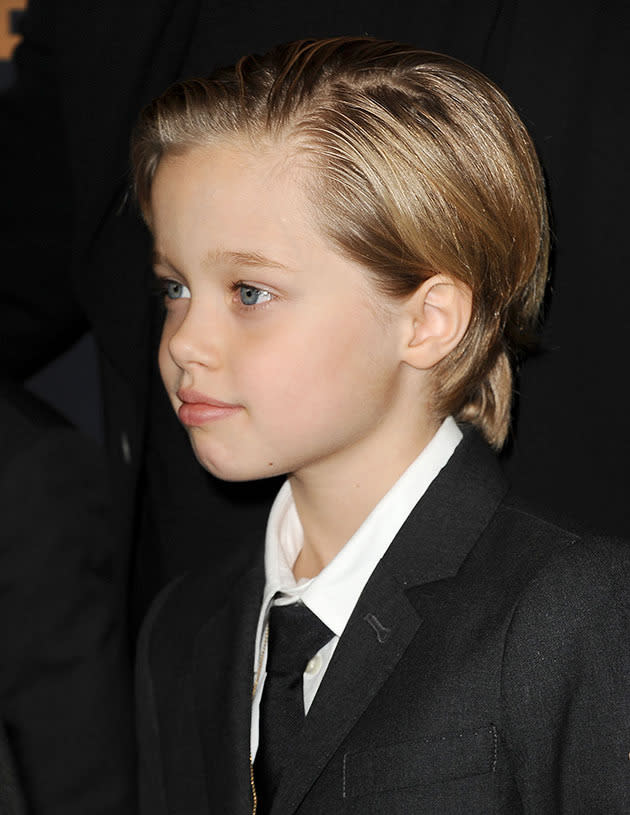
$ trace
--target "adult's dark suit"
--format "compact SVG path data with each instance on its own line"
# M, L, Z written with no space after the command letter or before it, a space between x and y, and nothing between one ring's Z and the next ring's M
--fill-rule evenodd
M115 573L116 537L112 531L106 473L101 451L40 401L14 386L0 385L0 688L0 720L5 726L29 812L33 815L130 815L135 812L135 760L133 746L133 716L120 580ZM7 787L0 794L0 801L18 806Z
M0 719L0 815L26 815L26 807L18 778L12 749L2 721Z
M630 546L605 540L593 542L542 521L506 498L506 484L486 444L470 428L453 456L411 514L367 584L336 649L285 772L271 815L318 815L322 813L462 815L485 813L548 815L583 812L616 815L630 811L630 649ZM147 619L139 652L138 690L145 815L252 812L248 755L255 633L264 582L262 557L250 569L226 584L211 575L190 578L167 588Z

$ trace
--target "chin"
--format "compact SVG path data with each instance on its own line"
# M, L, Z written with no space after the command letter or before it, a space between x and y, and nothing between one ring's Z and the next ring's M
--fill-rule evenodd
M193 443L193 451L198 462L205 470L218 479L228 482L243 482L260 480L286 474L287 471L277 467L271 462L263 466L252 463L243 464L227 453L222 455L212 454L206 451L196 449Z

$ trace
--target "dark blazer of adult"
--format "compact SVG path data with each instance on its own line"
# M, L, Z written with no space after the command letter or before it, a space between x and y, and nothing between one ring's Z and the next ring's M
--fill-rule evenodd
M26 807L16 769L10 742L2 721L0 719L0 815L26 815Z
M160 325L159 306L149 296L150 239L129 196L128 152L131 128L140 108L178 77L208 73L246 53L297 37L363 33L412 41L418 46L450 52L476 65L502 64L503 26L498 24L498 13L512 2L464 3L454 0L402 4L398 10L385 0L325 0L304 4L287 1L239 4L226 0L155 0L150 4L125 0L79 4L65 0L31 0L24 21L24 41L15 54L17 84L0 98L0 369L19 378L29 374L63 350L85 330L93 330L99 351L105 406L106 436L121 532L120 562L127 566L134 536L137 548L134 587L135 617L139 617L154 592L171 577L207 561L219 568L225 552L240 548L248 558L248 529L263 522L276 485L230 485L218 483L195 463L186 437L165 398L154 361Z
M584 812L627 813L630 809L628 749L630 745L630 547L622 543L588 541L533 516L506 498L506 485L491 452L474 432L468 431L452 458L414 510L371 577L342 636L307 717L301 737L284 772L272 815L337 813L446 814L494 813L544 815ZM187 579L166 589L148 617L139 654L140 733L146 815L252 812L248 757L255 632L264 579L260 556L248 571L221 585L210 576Z
M4 724L29 813L43 815L134 815L135 811L135 763L130 684L120 581L115 574L116 539L111 527L106 473L101 451L35 397L13 386L0 385L0 686L0 719Z

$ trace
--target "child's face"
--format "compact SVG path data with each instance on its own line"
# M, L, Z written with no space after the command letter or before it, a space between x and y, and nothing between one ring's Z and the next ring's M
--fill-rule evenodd
M297 171L283 166L277 153L258 155L230 144L193 149L182 156L167 157L161 162L154 181L152 199L157 274L165 288L166 315L159 355L161 373L174 409L188 432L197 458L211 473L226 480L246 480L313 469L324 472L332 465L362 461L365 466L407 448L417 412L409 397L409 374L400 359L401 344L406 342L400 308L380 294L361 266L340 256L315 229L307 202L294 178Z

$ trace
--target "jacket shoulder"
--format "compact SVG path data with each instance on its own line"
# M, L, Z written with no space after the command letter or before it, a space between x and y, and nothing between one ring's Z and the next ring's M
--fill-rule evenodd
M540 517L519 499L508 496L499 508L493 521L491 532L495 539L495 545L505 552L504 560L509 562L511 571L517 570L521 574L524 593L521 603L528 592L544 585L546 581L567 583L574 586L574 590L593 590L598 586L602 587L602 579L608 585L621 574L627 574L630 562L630 541L596 534L582 529L577 525L567 528L549 520Z
M558 631L565 621L575 620L581 609L587 614L607 603L627 605L630 586L630 542L565 528L538 516L517 500L508 497L498 508L488 525L462 565L457 584L462 597L484 609L501 607L501 617L509 623L512 634L523 631L523 626L529 625L541 634L548 627Z
M630 652L627 646L630 633L630 545L627 541L579 535L554 548L531 569L517 598L506 633L501 676L503 734L514 763L518 786L527 811L552 811L560 798L568 811L597 811L606 799L608 811L628 811L630 792L627 782L627 762L630 739Z

